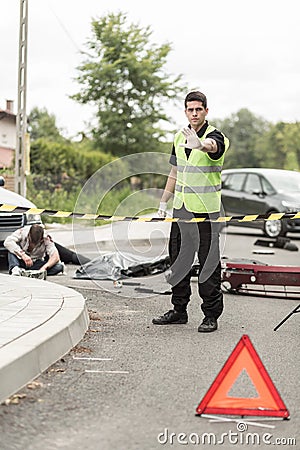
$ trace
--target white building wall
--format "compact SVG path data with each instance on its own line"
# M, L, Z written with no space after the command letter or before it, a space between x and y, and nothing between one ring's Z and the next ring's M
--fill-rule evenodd
M5 117L0 120L0 147L16 149L16 125L15 118L13 117Z

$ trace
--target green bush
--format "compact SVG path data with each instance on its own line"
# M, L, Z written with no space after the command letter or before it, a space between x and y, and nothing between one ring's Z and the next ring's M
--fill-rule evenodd
M27 185L28 191L27 198L35 203L38 208L59 211L64 211L80 213L92 213L110 216L114 214L120 216L133 216L146 214L155 211L158 203L157 198L146 192L141 191L133 192L130 187L125 185L121 188L115 188L110 191L101 199L96 192L87 201L84 208L79 209L77 202L80 194L79 187L76 192L68 192L62 189L58 189L54 191L44 190L36 192L32 189L32 184ZM73 218L59 218L44 214L42 218L44 223L72 223ZM107 220L97 220L91 225L97 225L108 224Z

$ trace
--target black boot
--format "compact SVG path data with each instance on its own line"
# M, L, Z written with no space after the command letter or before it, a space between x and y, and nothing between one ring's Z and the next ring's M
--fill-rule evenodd
M163 315L159 317L152 320L152 323L157 325L178 324L186 324L188 321L188 316L186 311L180 312L174 310L170 310Z
M202 322L199 326L198 328L198 332L212 332L217 330L218 326L217 320L215 318L205 317Z

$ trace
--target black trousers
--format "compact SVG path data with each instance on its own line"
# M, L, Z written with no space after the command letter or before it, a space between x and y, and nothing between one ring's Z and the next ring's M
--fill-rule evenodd
M219 243L219 224L210 222L196 223L172 222L169 244L169 251L171 264L170 273L168 280L172 287L172 302L174 309L181 312L185 310L190 300L191 292L190 279L191 281L191 268L195 260L195 255L198 254L198 260L200 267L198 281L198 292L203 302L201 308L205 316L217 318L222 314L223 308L223 295L221 289L221 269Z

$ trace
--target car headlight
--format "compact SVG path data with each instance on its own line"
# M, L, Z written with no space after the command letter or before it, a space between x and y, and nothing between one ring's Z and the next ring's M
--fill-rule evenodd
M41 220L41 216L38 214L26 213L27 223L27 224L31 223L35 223L39 222L39 223L43 222Z
M282 200L282 204L288 212L296 212L300 211L300 204L298 204Z

